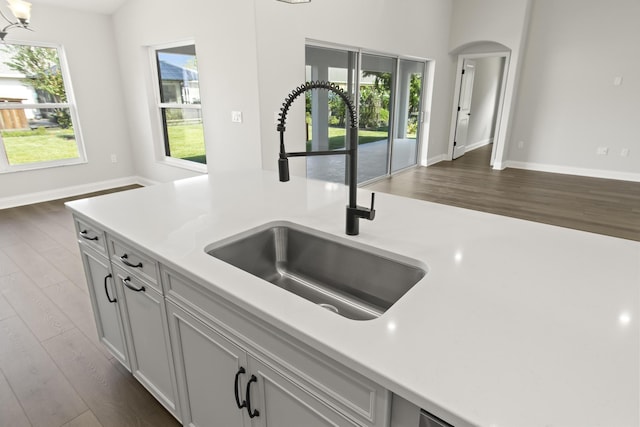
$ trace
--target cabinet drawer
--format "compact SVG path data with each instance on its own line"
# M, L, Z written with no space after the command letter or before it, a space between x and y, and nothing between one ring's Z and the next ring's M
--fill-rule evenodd
M78 240L81 243L92 248L107 257L107 250L105 232L97 226L81 218L74 217L74 221Z
M109 246L112 262L120 267L127 272L144 280L153 288L158 292L162 292L158 279L159 275L159 269L158 264L155 260L144 254L140 251L132 248L131 245L122 242L109 236Z
M311 395L364 426L386 426L389 418L390 394L387 390L361 375L320 354L312 348L294 338L286 337L283 333L270 328L259 319L227 302L205 288L176 273L163 267L162 278L166 296L201 320L226 334L228 338L255 356L256 360L263 360L283 372L297 384L303 387Z

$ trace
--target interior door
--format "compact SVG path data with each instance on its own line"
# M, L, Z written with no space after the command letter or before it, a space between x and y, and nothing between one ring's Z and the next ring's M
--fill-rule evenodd
M465 153L467 141L469 123L471 114L471 103L473 91L473 85L475 74L475 61L467 59L465 59L463 63L460 92L459 99L454 142L453 159L460 157Z

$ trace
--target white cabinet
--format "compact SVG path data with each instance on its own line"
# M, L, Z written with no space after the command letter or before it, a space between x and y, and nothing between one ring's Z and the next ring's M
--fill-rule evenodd
M164 269L162 281L167 302L174 358L182 403L183 422L188 426L301 427L350 426L373 427L385 427L389 426L390 393L366 378L341 366L299 343L270 328L258 319L216 296L178 273ZM224 423L218 422L219 417L223 417Z
M76 217L76 225L99 335L102 341L120 362L184 425L196 427L390 427L391 394L374 382L322 355L309 346L270 327L259 318L227 301L209 290L206 283L196 283L177 272L160 265L152 255L122 238L103 232L89 220Z
M113 266L114 277L122 295L122 316L125 327L125 334L128 339L131 373L178 419L177 394L165 307L164 297L152 288L148 283L117 266Z
M169 301L168 307L177 375L182 402L183 423L187 426L200 427L270 427L301 427L358 426L364 425L349 419L317 397L291 376L276 367L271 363L259 359L224 336L211 325L205 323Z
M242 367L246 367L246 353L239 347L174 304L168 302L169 320L179 389L182 400L182 420L185 426L203 427L210 426L240 427L244 425L245 412L239 409L236 403L236 390L240 401L244 398L241 385Z
M247 412L254 415L251 426L260 427L278 426L283 427L307 427L360 426L364 425L332 408L325 402L314 397L312 392L280 370L267 363L249 356L248 365L249 377L245 387L245 394L247 405ZM378 425L386 425L385 422Z
M107 348L176 418L180 419L176 382L170 344L165 303L158 280L158 265L156 261L121 242L108 237L102 229L85 218L74 217L78 239L99 337Z
M123 325L119 306L120 302L114 284L114 279L109 263L106 258L88 247L81 244L80 249L96 324L99 339L108 349L117 360L130 370Z

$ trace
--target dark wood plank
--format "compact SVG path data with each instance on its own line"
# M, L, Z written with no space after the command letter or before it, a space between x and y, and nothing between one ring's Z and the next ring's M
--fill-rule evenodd
M2 249L0 249L0 277L4 276L20 271L19 267L4 253Z
M81 289L86 289L86 279L79 251L72 252L60 246L59 246L49 250L40 252L43 257L57 269L63 273L65 277ZM77 248L77 241L75 245Z
M42 341L74 328L73 324L65 314L50 300L48 296L27 277L21 272L6 276L0 278L0 292L2 295L38 339Z
M43 344L49 353L73 385L81 394L96 417L104 427L151 426L179 426L179 424L140 384L129 380L128 375L124 375L99 353L95 350L82 333L75 329L47 341Z
M92 411L88 411L71 421L63 425L62 427L103 427L101 423L96 418Z
M429 167L417 167L369 185L367 189L506 216L634 240L640 241L640 183L515 169L494 170L489 167L490 145L468 153L452 162L445 161Z
M3 374L0 371L0 426L15 427L30 427L31 425L27 417Z
M41 288L65 281L67 278L59 270L54 267L54 264L35 251L29 244L23 243L7 247L2 249L5 254L31 279Z
M21 405L29 420L34 427L46 427L59 426L77 417L88 409L82 400L31 332L18 316L14 316L0 322L0 368Z
M15 311L14 310L0 293L0 320L2 320L16 315ZM0 426L2 425L1 423Z
M89 295L87 290L80 289L73 283L66 281L43 289L43 291L53 302L94 345L107 359L114 358L99 340L97 333L94 315L92 309Z

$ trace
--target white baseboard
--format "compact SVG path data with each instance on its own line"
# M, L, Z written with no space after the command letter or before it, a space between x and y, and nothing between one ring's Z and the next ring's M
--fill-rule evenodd
M487 145L493 143L494 138L490 138L488 139L482 140L466 146L466 151L471 151L476 149Z
M137 176L129 177L91 183L45 191L0 198L0 209L4 209L65 198L124 186L136 184L144 186L148 186L156 184L156 182Z
M438 163L445 160L449 160L448 156L445 154L441 154L434 157L430 158L427 159L427 164L424 166L430 166L434 164Z
M512 161L507 161L500 165L505 167L538 171L545 172L565 174L581 176L598 178L619 180L636 182L640 182L640 174L638 173L621 172L604 170L581 168L553 165Z

